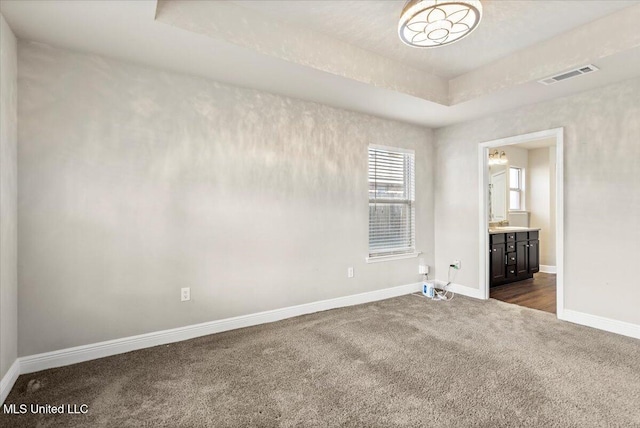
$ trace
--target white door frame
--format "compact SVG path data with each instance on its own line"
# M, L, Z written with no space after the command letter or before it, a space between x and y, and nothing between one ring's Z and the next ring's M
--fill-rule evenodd
M564 148L564 127L552 129L494 140L480 143L478 153L479 177L479 201L480 205L479 216L480 259L479 264L479 280L481 293L484 299L489 299L489 257L488 226L489 222L488 213L489 199L488 185L489 181L488 172L488 154L490 148L517 144L534 140L546 139L555 137L556 141L556 263L557 270L556 285L557 317L562 319L564 308L564 196L563 190L564 180L563 160Z

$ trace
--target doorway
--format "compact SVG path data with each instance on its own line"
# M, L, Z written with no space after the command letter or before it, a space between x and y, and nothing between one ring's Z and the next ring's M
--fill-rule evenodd
M479 149L479 182L480 214L479 218L480 262L479 283L485 299L492 298L554 313L561 318L564 306L563 281L563 184L564 180L563 165L563 127L480 143ZM524 246L539 253L539 266L532 266L527 276L508 278L516 271L508 271L510 258L505 255L504 261L506 277L496 282L495 267L495 254L491 254L493 241L502 238L501 234L509 229L517 233L518 240L529 239ZM500 184L502 177L495 168L490 172L490 158L510 158L504 152L510 152L512 161L505 167L508 184L497 193L506 195L507 214L500 210L497 214L490 213L490 208L502 208L497 202L494 176L498 175ZM546 186L548 194L544 195L546 199L533 199L533 195L540 195L539 191L534 192L535 183L532 179L540 176L539 167L540 157L545 155L549 170L554 169ZM530 170L526 156L518 155L521 151L534 154L536 161ZM519 244L513 237L516 233L505 234L505 246ZM489 224L503 218L500 223L492 223L495 228L489 229ZM546 218L538 214L546 208ZM537 214L532 213L532 206L537 207ZM541 221L545 221L543 228L539 226ZM511 236L513 243L507 241Z

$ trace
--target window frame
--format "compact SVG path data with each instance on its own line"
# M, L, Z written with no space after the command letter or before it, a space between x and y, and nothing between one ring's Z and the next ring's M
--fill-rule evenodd
M370 144L367 148L368 159L367 176L367 188L369 204L369 217L368 256L366 259L367 263L416 257L421 253L416 251L416 228L415 215L416 207L415 188L416 184L415 175L415 151L410 149L395 147ZM409 230L409 246L398 246L386 248L372 248L371 231L372 233L371 214L371 208L372 204L404 205L408 208ZM410 164L411 166L410 171L405 165L403 168L404 177L402 186L404 190L405 198L378 198L376 192L374 192L374 198L371 197L371 173L369 161L372 150L411 156ZM398 235L403 238L401 234Z
M525 202L524 198L525 194L524 178L525 174L525 169L520 167L514 166L509 166L509 212L518 212L525 211ZM511 193L516 191L519 195L519 208L511 208ZM518 171L518 187L512 187L511 172L512 169Z

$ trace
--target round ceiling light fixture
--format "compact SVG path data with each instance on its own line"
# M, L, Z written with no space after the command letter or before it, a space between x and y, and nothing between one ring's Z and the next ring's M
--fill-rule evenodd
M437 47L447 45L462 39L472 32L478 25L482 16L482 6L479 0L409 0L406 4L401 15L398 28L399 37L405 44L415 47Z

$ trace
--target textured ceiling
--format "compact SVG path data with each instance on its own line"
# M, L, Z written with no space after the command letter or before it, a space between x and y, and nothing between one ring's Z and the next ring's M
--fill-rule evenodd
M155 68L198 76L234 85L316 102L335 107L436 128L474 119L498 112L562 97L640 76L640 1L625 3L628 7L491 62L454 79L446 80L369 50L310 29L300 34L292 24L276 24L260 12L246 14L247 8L234 2L165 0L168 4L157 4L155 0L74 1L70 0L0 0L0 11L22 44L33 41L81 52L93 53ZM590 62L600 67L600 71L549 86L538 84L538 79ZM342 3L302 0L288 3L292 9L303 7L329 11L328 4L341 8ZM441 102L431 94L415 95L422 89L437 86L440 81L450 102ZM465 53L470 58L479 58L494 47L482 46ZM593 3L608 5L612 2L591 0L568 2L578 7L591 7ZM459 44L436 49L429 54L441 53L443 60ZM398 2L374 2L377 6L402 5ZM537 21L541 32L546 31L547 21ZM541 1L539 7L545 9L553 1ZM393 29L391 40L398 39ZM359 2L347 2L356 8ZM426 52L407 48L409 52Z
M319 32L378 54L444 78L452 78L493 62L515 52L622 9L639 3L636 1L567 1L483 0L483 20L473 35L455 44L434 49L419 49L404 45L397 36L397 24L405 0L354 0L321 1L259 0L236 0L236 4L255 12L268 19L277 19L294 25L303 30Z

